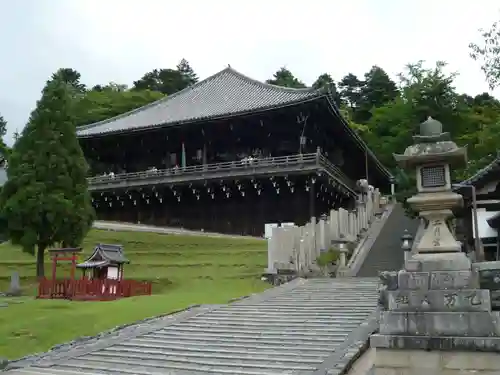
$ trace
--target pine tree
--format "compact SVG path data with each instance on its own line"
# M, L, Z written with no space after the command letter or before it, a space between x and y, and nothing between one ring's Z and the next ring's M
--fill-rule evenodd
M20 137L15 144L9 159L8 180L4 186L0 195L1 214L7 222L7 234L12 242L21 246L23 250L37 256L37 277L44 277L44 253L47 248L59 243L68 246L78 246L90 228L94 217L94 213L86 179L88 167L76 136L72 108L72 101L68 91L68 85L57 75L46 84L38 103Z
M177 66L177 70L181 73L186 83L186 87L190 86L198 82L198 77L191 66L187 60L183 58L179 63Z
M278 71L274 73L273 78L266 81L266 83L279 86L293 88L304 88L307 86L294 76L291 71L284 67L281 67Z

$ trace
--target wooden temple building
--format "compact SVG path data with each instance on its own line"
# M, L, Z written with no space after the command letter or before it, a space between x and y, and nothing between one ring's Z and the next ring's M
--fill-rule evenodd
M484 260L489 261L500 260L500 154L492 162L469 179L462 182L456 187L456 191L464 196L464 207L457 215L461 220L460 230L465 248L469 252L476 249L477 245L482 246L484 253ZM474 219L477 215L477 232ZM478 208L474 213L474 204Z
M79 127L77 133L92 171L89 184L98 218L104 219L218 232L262 236L266 223L295 223L300 225L334 208L352 206L357 196L356 180L368 178L370 184L382 190L389 190L391 176L341 115L329 89L292 89L258 82L229 67L186 89L143 107L104 121Z

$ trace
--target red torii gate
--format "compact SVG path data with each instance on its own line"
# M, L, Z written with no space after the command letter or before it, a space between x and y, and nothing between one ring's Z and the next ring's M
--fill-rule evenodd
M60 291L58 287L59 284L57 280L57 267L60 261L71 261L70 275L70 279L66 281L71 285L75 283L75 278L76 264L78 259L78 255L82 250L82 248L61 248L57 249L53 249L47 250L52 260L51 281L45 278L39 279L38 298L59 298L61 297L54 294L65 294L69 291L70 293L74 292L74 288L70 287L63 291ZM50 291L51 292L47 293L47 286ZM67 298L72 296L63 296Z

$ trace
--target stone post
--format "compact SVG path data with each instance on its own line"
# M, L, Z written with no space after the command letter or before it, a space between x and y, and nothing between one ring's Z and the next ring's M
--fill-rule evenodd
M345 248L339 250L339 266L342 267L346 267L347 261L346 263L347 258L346 255L348 250Z
M382 308L379 333L371 337L371 346L376 350L374 374L450 374L471 374L492 373L500 370L500 314L491 309L490 291L479 289L478 274L472 269L470 260L460 251L460 247L449 228L447 220L452 216L452 207L462 204L462 197L451 190L450 167L464 164L466 160L466 150L457 146L442 129L442 124L430 118L420 125L420 135L414 137L415 144L408 147L403 155L394 155L401 167L416 169L418 193L407 201L428 224L425 233L416 247L416 254L406 261L404 269L398 272L384 272L380 275L383 286L380 297Z

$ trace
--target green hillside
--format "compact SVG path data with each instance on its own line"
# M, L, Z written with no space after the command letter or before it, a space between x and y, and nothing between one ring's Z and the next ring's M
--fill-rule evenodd
M94 334L121 324L181 309L193 304L214 303L223 303L232 298L262 291L269 286L258 279L266 266L266 242L262 240L219 238L196 236L166 235L136 232L120 232L92 230L84 242L84 256L89 254L97 243L118 243L124 245L126 255L132 263L125 266L124 276L131 279L152 281L154 295L124 299L111 302L75 302L51 300L37 300L33 298L36 288L34 257L21 252L19 248L8 244L0 245L0 290L7 290L11 273L16 270L20 273L22 286L26 297L4 299L0 298L0 303L7 302L10 306L0 309L0 352L3 357L14 358L31 353L47 350L52 346L81 336ZM58 277L69 275L67 266L58 268ZM46 273L50 275L50 264L47 257Z

